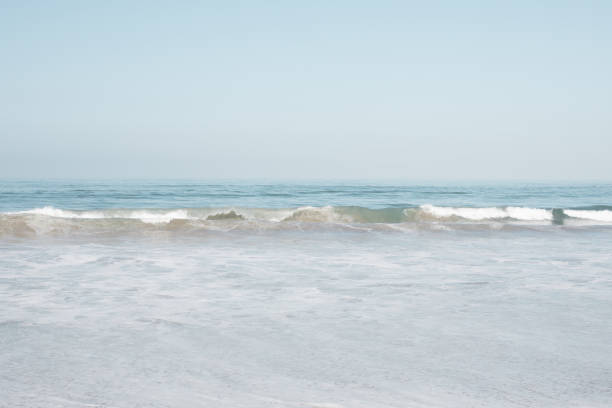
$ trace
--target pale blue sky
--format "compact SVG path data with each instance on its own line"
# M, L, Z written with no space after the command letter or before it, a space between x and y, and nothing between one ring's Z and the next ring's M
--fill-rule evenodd
M0 1L0 177L108 177L400 179L506 179L543 180L612 179L612 1L307 1L198 2L146 1Z

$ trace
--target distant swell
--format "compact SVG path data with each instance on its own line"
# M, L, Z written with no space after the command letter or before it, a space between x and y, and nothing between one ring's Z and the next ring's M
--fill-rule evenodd
M551 209L520 207L444 207L427 204L419 207L373 209L356 206L344 206L304 207L280 209L268 208L211 208L70 210L51 207L44 207L18 212L0 213L0 236L25 236L70 235L76 233L103 234L121 234L146 231L196 231L203 230L218 231L241 230L302 230L306 228L342 228L368 230L397 230L419 228L442 229L465 228L497 228L501 225L513 226L570 225L612 225L612 212L609 208L594 209Z

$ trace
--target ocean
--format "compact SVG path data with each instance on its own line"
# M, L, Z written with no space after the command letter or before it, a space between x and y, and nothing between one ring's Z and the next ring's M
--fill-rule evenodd
M612 407L612 184L328 182L148 181L0 180L0 407L298 407L331 408L368 407Z

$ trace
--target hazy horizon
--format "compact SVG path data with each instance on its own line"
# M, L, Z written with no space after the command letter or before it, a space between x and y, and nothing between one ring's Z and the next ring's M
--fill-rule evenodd
M166 182L175 183L185 182L186 183L220 185L265 184L293 184L297 185L310 184L367 185L368 183L385 185L406 186L416 186L437 185L442 186L463 185L467 186L506 185L524 184L529 185L571 185L575 186L586 185L607 185L612 184L612 180L603 178L563 179L493 179L466 179L441 178L423 179L412 179L383 177L375 178L321 178L241 177L226 178L222 177L213 178L183 177L149 177L127 176L101 177L92 176L88 177L0 177L0 182L13 183L36 181L52 183L56 182L103 183L162 183Z
M3 60L0 77L0 179L57 178L64 179L339 180L502 181L610 181L612 172L612 97L612 53L608 52L612 31L609 21L612 5L605 2L580 3L557 2L498 4L435 2L426 4L387 1L371 5L341 1L333 4L318 2L301 5L211 2L174 4L152 3L4 2L0 7L0 48Z

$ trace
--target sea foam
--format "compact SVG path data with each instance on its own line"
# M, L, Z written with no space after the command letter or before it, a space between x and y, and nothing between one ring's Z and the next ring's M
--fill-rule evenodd
M564 213L568 216L574 218L584 219L588 220L604 222L612 222L612 211L608 210L564 210Z
M420 207L423 211L438 218L446 218L457 217L469 220L509 219L525 221L549 221L553 219L553 215L551 210L522 207L507 207L503 208L493 207L474 208L462 207L440 207L427 204Z
M76 219L133 219L148 223L156 224L161 223L167 223L177 219L190 219L185 209L165 210L166 211L140 209L138 210L107 210L83 211L65 210L47 206L41 208L11 213L9 214L24 214L39 215L57 218Z

